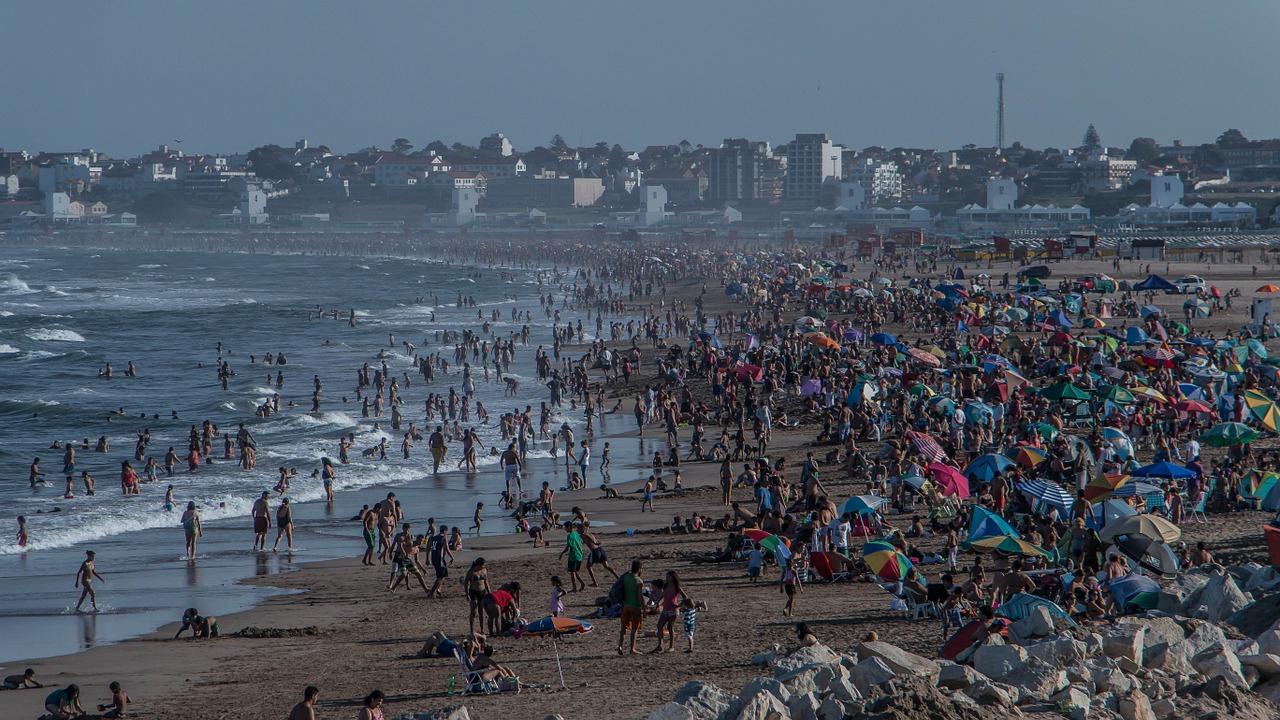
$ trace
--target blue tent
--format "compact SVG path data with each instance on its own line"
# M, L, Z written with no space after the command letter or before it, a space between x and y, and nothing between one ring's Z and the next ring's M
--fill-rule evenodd
M1014 620L1022 619L1029 616L1036 607L1044 607L1053 617L1062 619L1074 627L1076 623L1061 607L1049 600L1023 592L1019 592L1005 600L996 611L997 615Z
M1155 290L1176 291L1177 287L1172 283L1163 278L1158 275L1152 274L1142 281L1134 285L1134 290L1141 291Z
M1007 535L1020 538L1019 533L1006 521L1000 516L984 508L975 506L973 510L967 536L966 542L972 542L983 538Z
M1050 320L1057 326L1065 328L1069 328L1073 326L1072 322L1062 310L1056 310L1050 316Z
M1016 466L1015 462L1003 454L990 453L974 459L964 470L964 475L980 482L990 482L997 473L1003 472L1009 468Z
M1098 531L1107 524L1117 522L1126 517L1137 514L1136 510L1121 500L1108 499L1104 502L1093 505L1094 521L1090 522L1086 519L1088 526Z
M707 331L700 331L698 335L700 340L715 348L720 348L721 344L716 335Z
M1158 592L1162 589L1156 581L1146 576L1137 574L1132 574L1113 579L1107 585L1117 604L1121 608L1125 608L1130 599L1143 592Z
M1129 474L1134 477L1149 477L1175 479L1186 479L1195 477L1196 473L1182 466L1164 461L1137 468Z
M1138 327L1130 327L1126 329L1125 340L1127 344L1134 345L1145 344L1149 339L1145 331Z

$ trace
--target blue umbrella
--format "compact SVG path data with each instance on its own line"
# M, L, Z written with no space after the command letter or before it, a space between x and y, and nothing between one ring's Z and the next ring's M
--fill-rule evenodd
M1058 509L1060 516L1064 518L1069 517L1071 506L1074 500L1071 494L1055 483L1038 478L1031 478L1023 481L1018 485L1018 489L1031 498Z
M743 288L741 284L736 282L727 284L724 291L726 296L731 296L743 293Z
M1057 326L1065 328L1069 328L1073 326L1073 324L1063 311L1057 310L1049 316L1051 321Z
M1059 606L1051 601L1041 597L1023 592L1019 592L1004 601L997 610L995 614L1014 620L1018 620L1027 617L1037 608L1043 607L1054 617L1063 619L1072 626L1076 625L1075 621Z
M842 508L842 513L852 513L862 515L874 514L887 500L883 497L872 495L858 495L850 498L845 502Z
M984 403L976 401L967 401L964 406L964 412L967 423L974 425L980 424L993 417L993 409L988 405Z
M1134 470L1130 475L1136 477L1151 477L1173 479L1185 479L1195 477L1196 473L1182 466L1165 461L1161 461Z
M1127 344L1134 345L1145 344L1149 339L1145 331L1138 327L1130 327L1126 329L1125 340Z
M1091 528L1099 530L1108 524L1117 522L1128 516L1136 515L1137 511L1122 500L1108 499L1093 506L1095 520L1091 522L1086 521Z
M979 457L973 461L965 468L964 473L969 478L982 482L990 482L996 474L1001 473L1009 468L1017 466L1015 462L1006 456L1001 454L990 453Z
M700 331L698 334L699 338L704 342L715 348L720 348L721 346L720 342L715 335L707 331Z
M1162 310L1158 307L1153 305L1146 305L1140 308L1140 317L1144 319L1154 316L1158 316L1162 314Z
M896 345L898 342L897 338L891 334L882 332L878 332L871 335L869 339L871 343L879 345Z
M1108 588L1115 598L1117 606L1124 608L1130 599L1142 592L1159 592L1161 588L1156 581L1143 575L1131 574L1111 580L1108 584Z
M974 506L965 542L972 542L983 538L1007 535L1020 538L1020 534L1002 517L980 506Z

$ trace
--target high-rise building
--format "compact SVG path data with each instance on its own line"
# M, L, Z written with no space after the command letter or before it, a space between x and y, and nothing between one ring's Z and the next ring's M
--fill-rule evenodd
M901 200L904 192L904 178L896 162L882 161L867 157L855 162L849 173L849 177L860 182L871 202Z
M760 200L765 144L739 138L729 138L724 140L721 147L710 150L707 164L708 176L707 198L716 202L748 201L753 202Z
M805 133L797 135L789 147L787 158L787 171L785 187L785 199L790 202L814 202L820 199L824 180L831 179L838 180L842 178L842 165L841 160L844 148L831 142L826 133Z

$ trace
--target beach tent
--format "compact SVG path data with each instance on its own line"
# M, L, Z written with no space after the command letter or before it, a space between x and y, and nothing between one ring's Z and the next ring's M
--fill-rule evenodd
M966 543L988 537L1005 536L1021 537L1016 530L1002 517L982 507L974 506L966 539Z
M1126 329L1125 342L1130 345L1138 345L1146 343L1149 339L1145 331L1138 327L1130 327Z
M1134 290L1141 291L1177 291L1177 286L1160 276L1159 275L1151 274L1144 280L1134 285Z
M1093 506L1095 522L1087 522L1090 527L1096 530L1121 521L1125 518L1136 515L1138 511L1121 500L1109 499Z
M1073 627L1077 625L1061 607L1049 600L1024 592L1019 592L1004 601L996 611L996 614L1013 620L1018 620L1027 617L1037 608L1045 608L1052 617L1062 619Z
M1165 461L1161 461L1137 469L1130 473L1133 477L1151 477L1173 479L1186 479L1195 477L1196 473L1182 466Z
M1110 581L1107 586L1119 607L1124 608L1133 600L1135 600L1144 593L1159 593L1161 588L1156 581L1146 576L1135 574L1131 574Z
M1271 489L1263 500L1261 506L1263 510L1275 512L1280 512L1280 483L1276 483Z

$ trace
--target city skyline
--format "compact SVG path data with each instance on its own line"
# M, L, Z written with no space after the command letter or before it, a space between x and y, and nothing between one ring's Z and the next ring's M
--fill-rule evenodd
M1051 23L1014 2L922 3L906 8L817 3L802 17L768 5L707 3L688 7L664 1L647 3L645 13L567 1L528 6L381 3L359 13L332 1L297 6L237 2L182 7L148 1L108 7L90 4L11 6L0 38L23 63L2 82L17 111L0 128L0 147L58 152L90 146L123 157L176 141L195 152L231 152L306 137L343 152L405 136L419 146L436 139L471 144L494 130L504 132L518 148L533 148L560 132L570 144L619 143L631 149L686 140L713 147L727 136L783 142L798 132L826 132L848 146L948 148L995 145L995 73L1006 73L1006 143L1073 147L1091 122L1107 144L1124 147L1137 135L1192 145L1211 141L1229 127L1252 137L1272 137L1280 99L1261 91L1280 52L1266 37L1280 10L1262 3L1234 6L1230 15L1190 3L1079 3ZM1194 48L1253 47L1249 65L1210 62Z

